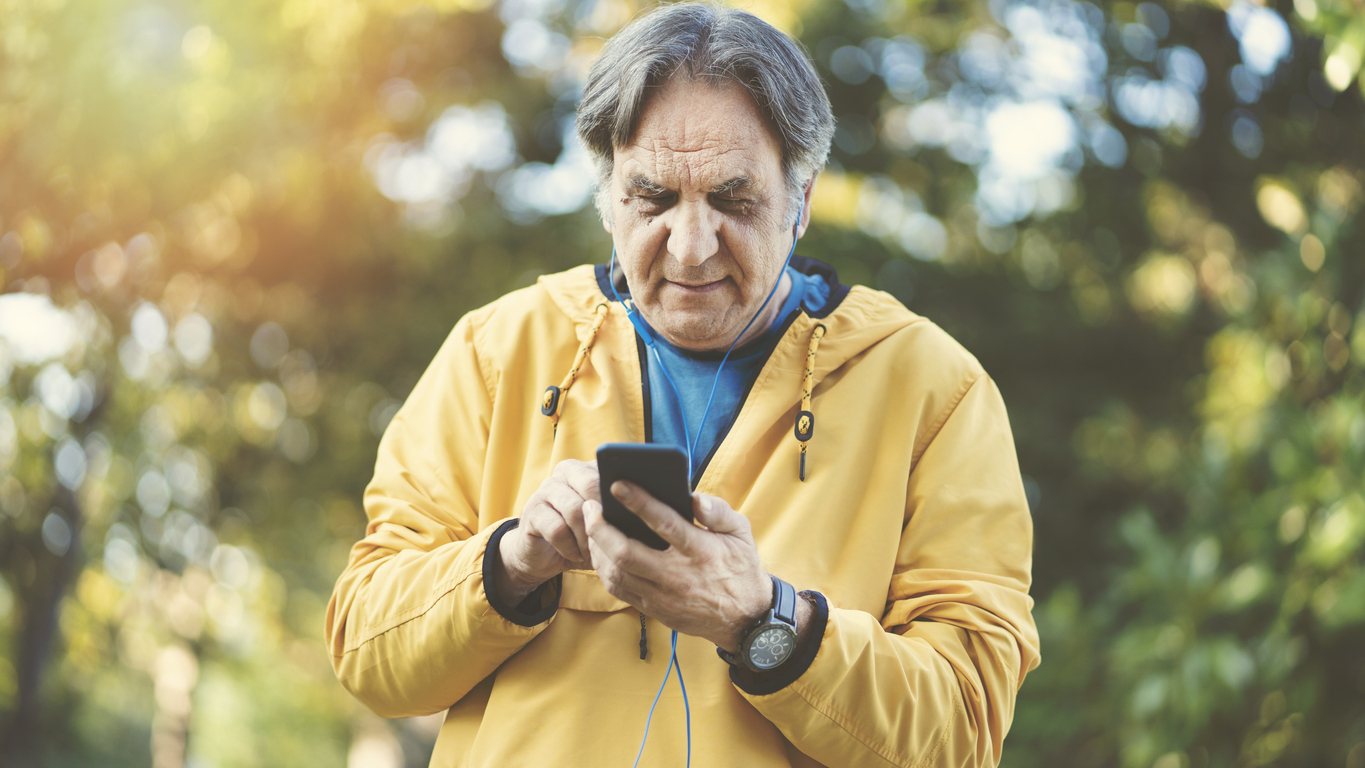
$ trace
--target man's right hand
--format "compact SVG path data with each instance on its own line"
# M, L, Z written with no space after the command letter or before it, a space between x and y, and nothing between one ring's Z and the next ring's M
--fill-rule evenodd
M500 562L495 569L496 590L503 601L510 605L517 605L536 587L568 569L592 569L582 508L586 500L601 501L597 463L568 459L559 463L552 474L527 501L519 526L502 537L499 548Z

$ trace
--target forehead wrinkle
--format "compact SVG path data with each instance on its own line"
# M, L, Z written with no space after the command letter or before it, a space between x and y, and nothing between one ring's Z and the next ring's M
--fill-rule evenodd
M639 137L631 144L647 152L670 155L693 156L710 154L723 155L751 150L757 143L757 139L741 129L731 132L724 138L713 138L705 136L689 141L684 127L683 136L649 135L642 130Z
M650 97L631 136L613 152L622 165L622 175L628 179L632 173L640 173L671 190L688 193L709 192L740 176L750 179L750 188L764 191L782 184L781 149L778 139L747 92L736 83L717 83L679 77L671 78Z
M647 140L642 138L633 143L631 148L637 150L633 157L626 158L624 166L644 166L652 180L638 171L632 172L623 167L629 175L631 183L638 187L647 188L635 183L635 177L643 178L651 184L674 183L686 186L728 186L734 189L755 184L751 170L755 160L749 147L739 146L726 146L721 142L707 142L707 146L684 150L674 149L665 141L657 139ZM741 180L745 183L736 187L736 182Z

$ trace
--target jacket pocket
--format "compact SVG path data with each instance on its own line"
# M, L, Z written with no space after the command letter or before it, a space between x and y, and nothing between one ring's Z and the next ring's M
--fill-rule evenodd
M608 593L595 571L587 570L571 570L563 573L563 581L559 607L578 611L614 612L630 608L629 604L614 597Z

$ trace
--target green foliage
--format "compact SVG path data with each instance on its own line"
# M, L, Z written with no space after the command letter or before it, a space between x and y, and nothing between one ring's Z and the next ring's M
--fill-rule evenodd
M610 242L586 202L582 159L566 139L578 82L597 48L637 10L621 0L490 6L477 0L0 1L0 286L44 304L39 330L0 324L0 730L5 765L281 765L426 763L434 723L380 724L334 682L320 634L328 593L365 524L359 501L381 432L459 315L543 273L606 258ZM1009 405L1036 525L1035 594L1045 661L1022 689L1004 764L1192 768L1210 766L1327 765L1365 768L1365 416L1364 110L1359 80L1365 25L1348 0L1298 0L1269 9L1178 3L921 3L764 0L752 9L803 40L828 84L841 129L800 251L835 264L844 279L887 290L958 337L999 381ZM1287 55L1266 57L1277 35L1275 18L1289 20ZM19 337L40 338L56 351L28 356Z

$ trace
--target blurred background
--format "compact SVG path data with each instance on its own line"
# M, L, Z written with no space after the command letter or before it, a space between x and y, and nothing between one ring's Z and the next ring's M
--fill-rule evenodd
M365 520L359 501L386 425L459 316L545 273L609 258L609 242L590 205L591 166L571 127L583 77L604 40L644 6L629 0L0 0L0 679L0 765L106 767L425 766L440 717L384 722L357 705L333 678L322 639L324 605ZM1023 686L1003 765L1152 768L1271 765L1365 768L1365 312L1365 235L1359 221L1365 194L1365 6L1358 0L1079 2L1071 0L753 0L746 7L804 42L828 86L840 127L800 252L835 264L843 280L886 290L960 339L998 380L1009 407L1036 528L1035 591L1045 661Z

